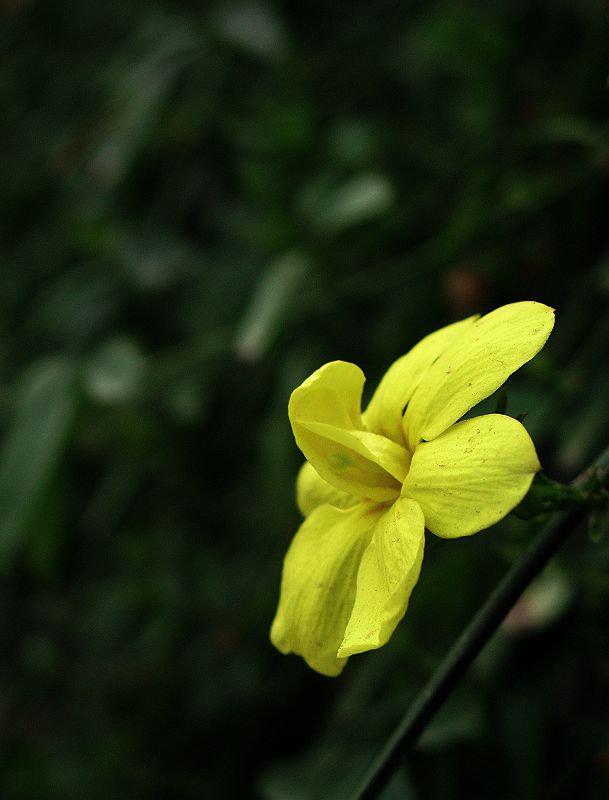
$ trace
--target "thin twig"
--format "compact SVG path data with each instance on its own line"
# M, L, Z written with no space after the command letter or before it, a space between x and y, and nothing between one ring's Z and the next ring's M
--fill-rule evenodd
M399 724L366 773L350 800L370 800L377 797L399 763L427 725L524 590L547 563L566 539L575 526L586 514L587 508L576 508L555 515L547 523L528 548L512 566L462 633L410 707ZM597 475L604 481L609 470L609 447L571 484L578 489L587 488Z

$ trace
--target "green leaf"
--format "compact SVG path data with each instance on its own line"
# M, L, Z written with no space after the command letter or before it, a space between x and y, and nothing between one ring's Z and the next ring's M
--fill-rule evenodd
M296 250L283 253L264 271L238 327L233 347L239 358L246 361L256 361L266 352L281 329L287 315L297 300L298 292L302 289L303 283L309 269L309 263L306 255Z
M136 342L128 338L117 336L104 343L85 365L83 373L84 386L90 397L98 402L111 405L127 402L133 399L140 389L147 368L146 361Z
M322 199L314 215L314 223L319 230L325 233L333 233L340 232L360 224L383 217L392 209L396 198L393 185L385 175L375 172L367 172L355 176L339 186L328 196Z
M77 404L74 365L67 360L49 359L37 363L26 372L17 391L14 407L8 418L5 438L0 451L0 507L2 511L0 518L0 570L6 570L30 533L29 525L36 514L47 487L54 476L74 420Z

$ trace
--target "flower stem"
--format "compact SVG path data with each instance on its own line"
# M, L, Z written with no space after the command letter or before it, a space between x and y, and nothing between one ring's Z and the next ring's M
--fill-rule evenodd
M377 797L399 763L416 740L492 635L520 595L556 552L588 510L586 506L577 506L557 514L549 520L528 548L512 566L467 626L412 704L364 776L359 786L351 796L351 800L368 800ZM578 491L592 485L605 486L609 472L609 447L570 485Z
M512 513L523 519L531 519L537 516L580 506L588 507L600 505L604 499L599 492L600 484L594 475L583 484L578 486L561 484L546 477L541 471L536 476L527 495Z

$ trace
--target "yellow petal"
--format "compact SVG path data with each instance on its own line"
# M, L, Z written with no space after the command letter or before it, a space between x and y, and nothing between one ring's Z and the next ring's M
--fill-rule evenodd
M381 647L389 640L396 626L405 614L411 593L419 577L424 547L424 516L417 503L401 497L377 522L372 539L363 555L357 578L357 587L354 605L338 655L344 657Z
M338 508L348 508L356 504L358 500L352 496L335 488L324 480L308 462L304 462L298 474L296 481L296 494L298 506L304 517L308 516L312 510L321 505L328 504Z
M462 416L477 403L491 394L516 370L536 355L545 343L554 325L554 311L546 305L534 302L520 302L501 307L474 322L465 333L443 352L430 368L416 390L406 411L404 419L404 431L409 447L412 451L420 440L432 440Z
M426 525L434 534L447 538L466 536L491 526L503 518L524 498L540 465L530 436L518 420L498 414L489 414L457 423L432 441L419 444L413 457L411 467L402 491L403 495L416 501L422 508Z
M383 435L403 445L402 419L405 407L410 400L421 379L436 358L468 329L478 317L472 317L447 326L425 337L406 354L392 364L381 380L362 417L365 425L369 430Z
M410 462L410 456L404 448L382 436L364 431L359 410L364 377L360 369L354 364L337 361L324 365L291 394L288 411L297 444L319 475L336 488L349 494L382 502L396 499Z
M341 510L328 505L318 507L305 519L292 542L284 562L279 605L271 630L271 641L282 653L297 653L316 671L329 676L338 675L344 667L347 658L337 656L351 612L355 596L357 575L362 555L370 540L377 521L384 510L370 503L360 503L351 509Z

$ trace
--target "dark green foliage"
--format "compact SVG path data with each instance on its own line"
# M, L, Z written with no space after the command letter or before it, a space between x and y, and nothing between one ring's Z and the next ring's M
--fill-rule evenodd
M298 524L292 485L300 460L286 421L290 390L325 360L344 358L362 365L372 387L389 363L424 334L451 320L521 298L543 301L558 308L557 329L546 351L507 385L507 413L525 417L550 478L569 479L606 444L609 433L608 64L609 19L604 4L591 0L394 3L164 2L78 3L73 0L2 0L0 211L3 227L0 279L0 570L0 794L4 800L259 798L266 800L339 799L351 787L430 671L537 526L510 518L491 533L465 541L432 540L408 616L387 649L354 659L342 678L331 681L274 652L268 641L283 555ZM483 654L385 798L605 798L609 792L609 541L592 545L584 533L573 538L550 574Z

